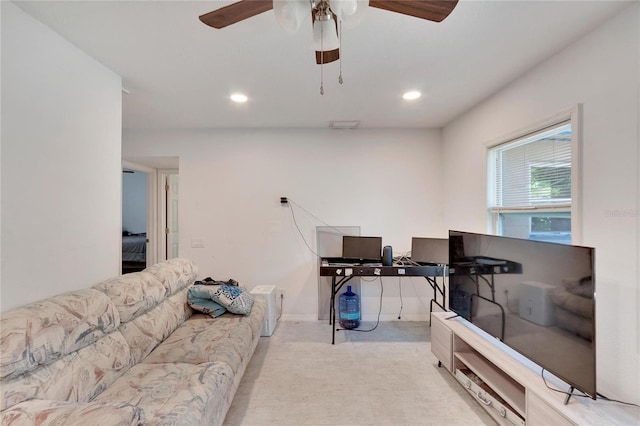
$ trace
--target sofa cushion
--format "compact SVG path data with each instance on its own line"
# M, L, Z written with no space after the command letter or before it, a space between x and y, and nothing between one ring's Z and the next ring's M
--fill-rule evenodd
M233 373L228 365L221 363L207 363L196 365L177 363L165 364L140 364L135 366L94 400L100 402L127 403L141 407L144 411L146 425L220 425L223 420L233 395Z
M5 426L29 426L36 425L45 426L50 425L85 426L89 424L97 426L135 426L144 424L144 413L140 408L127 404L93 402L83 403L43 400L31 400L20 403L1 413L0 418L0 423Z
M164 302L145 313L121 325L120 330L130 346L132 355L136 363L142 361L159 343L163 341L182 323L191 316L192 312L191 308L187 305L186 298L187 289L184 289L164 300Z
M0 389L0 411L29 399L39 399L84 402L88 401L101 392L122 375L133 365L133 359L127 342L118 330L103 337L95 343L63 357L47 365L12 379L3 380Z
M59 295L12 310L3 313L0 322L0 377L4 379L14 377L51 362L91 344L103 336L117 329L120 323L119 313L109 298L103 293L94 289L84 289Z
M162 262L158 263L146 268L144 271L153 275L164 285L167 290L167 295L171 295L184 288L194 283L198 273L198 267L191 259L175 258Z
M196 364L212 361L226 362L232 369L234 373L243 365L243 361L252 354L251 347L253 340L253 335L250 325L245 322L234 322L232 326L226 317L234 315L228 313L215 319L207 315L197 314L193 316L174 331L168 338L155 348L143 362L150 363L182 362Z
M127 322L154 307L159 303L169 294L165 286L152 274L145 272L136 272L109 279L98 284L93 287L109 296L119 311L121 322Z
M249 325L252 331L253 335L256 339L260 337L266 313L266 302L264 298L254 298L254 302L251 311L250 315L242 315L226 314L218 318L219 321L223 319L224 327L232 327L238 323L243 323Z

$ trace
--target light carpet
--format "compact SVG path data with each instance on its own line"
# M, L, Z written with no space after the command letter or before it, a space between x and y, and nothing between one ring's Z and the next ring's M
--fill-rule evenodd
M325 321L281 321L272 337L261 337L255 352L249 364L224 422L226 426L241 425L495 425L494 421L446 370L437 366L437 361L430 349L430 328L427 322L382 322L373 332L337 331L335 345L331 345L331 326ZM376 323L362 323L361 329L370 329Z

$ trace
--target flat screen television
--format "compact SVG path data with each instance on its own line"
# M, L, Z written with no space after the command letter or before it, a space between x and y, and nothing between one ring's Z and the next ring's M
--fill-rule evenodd
M567 383L571 387L596 399L595 291L594 248L450 230L449 235L449 309L467 320Z

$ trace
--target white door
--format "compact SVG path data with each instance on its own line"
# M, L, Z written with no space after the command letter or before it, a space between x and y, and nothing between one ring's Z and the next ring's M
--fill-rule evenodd
M178 186L179 178L178 174L170 174L167 176L166 187L166 221L167 225L166 234L166 247L167 259L170 259L178 257L178 238L179 234L178 223Z

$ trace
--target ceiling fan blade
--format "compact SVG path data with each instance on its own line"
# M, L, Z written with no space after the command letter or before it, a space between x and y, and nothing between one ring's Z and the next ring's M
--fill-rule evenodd
M219 29L246 19L267 11L273 8L273 0L243 0L202 15L198 18L206 25Z
M458 3L458 0L369 0L369 6L381 9L432 21L440 22L446 18L451 13Z
M339 59L339 49L335 49L335 50L326 51L322 52L318 51L315 52L316 58L316 63L319 64L326 64L335 61Z

